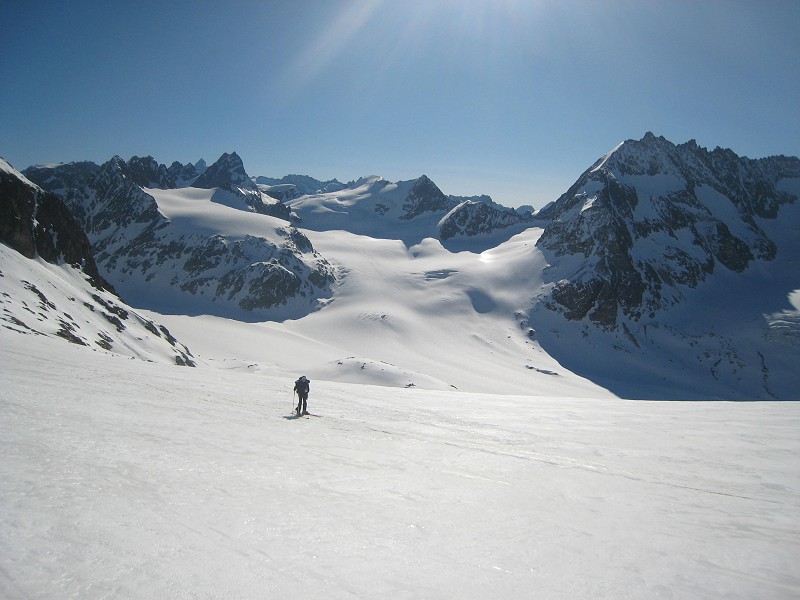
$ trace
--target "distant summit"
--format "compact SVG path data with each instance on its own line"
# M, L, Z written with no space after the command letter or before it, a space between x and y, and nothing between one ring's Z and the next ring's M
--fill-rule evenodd
M457 241L476 244L491 243L488 236L502 233L509 236L532 221L529 215L525 216L493 203L488 196L476 201L445 195L429 177L425 174L414 180L391 182L377 175L365 176L350 182L340 190L297 197L287 200L299 226L316 230L340 229L380 238L401 239L408 244L416 243L427 237L439 239L444 242Z
M242 160L236 152L223 154L215 163L204 169L194 182L193 187L209 189L215 187L234 192L245 190L250 191L257 191L256 186L245 171Z
M128 170L133 181L139 186L144 187L167 189L176 187L176 182L165 165L157 163L153 157L149 156L142 158L134 156L127 163Z
M321 181L307 175L288 175L281 178L273 178L262 176L254 178L255 183L267 194L281 200L290 200L306 195L312 195L340 191L347 186L335 179L326 181Z
M452 206L452 201L446 196L441 191L427 176L423 174L414 182L405 199L402 206L404 213L399 218L405 220L410 220L427 212L431 212L448 211Z

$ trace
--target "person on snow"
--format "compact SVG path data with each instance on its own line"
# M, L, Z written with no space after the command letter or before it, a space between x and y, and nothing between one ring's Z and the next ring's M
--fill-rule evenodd
M305 376L301 376L295 383L294 390L298 397L298 405L296 411L298 417L305 414L308 414L307 409L307 400L310 389L310 381Z

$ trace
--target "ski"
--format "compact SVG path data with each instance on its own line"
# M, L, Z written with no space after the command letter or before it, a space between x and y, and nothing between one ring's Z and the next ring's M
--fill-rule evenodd
M283 417L290 420L296 419L313 417L317 418L321 418L322 415L311 413L306 413L299 415L295 412L292 413Z

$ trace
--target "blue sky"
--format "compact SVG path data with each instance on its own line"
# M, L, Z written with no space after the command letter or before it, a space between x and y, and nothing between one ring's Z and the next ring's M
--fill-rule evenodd
M722 145L750 158L800 152L800 1L673 0L663 1L448 0L153 2L48 2L5 0L0 25L0 59L3 87L0 96L0 154L19 169L38 163L90 160L103 163L112 156L153 155L159 162L215 160L224 152L238 151L250 175L281 176L292 172L344 181L375 173L395 182L428 174L446 194L489 194L501 204L541 206L561 194L592 162L624 139L641 137L649 130L678 144L693 139L709 149Z

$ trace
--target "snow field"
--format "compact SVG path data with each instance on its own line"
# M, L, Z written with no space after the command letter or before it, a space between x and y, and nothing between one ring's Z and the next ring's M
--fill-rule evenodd
M303 372L312 379L404 387L409 384L427 389L554 396L613 397L608 391L562 368L555 360L545 353L513 314L526 312L532 302L530 290L540 286L537 263L544 260L534 245L542 230L532 229L513 237L497 248L481 252L450 252L432 238L410 247L397 240L377 239L341 231L306 232L316 248L340 268L340 282L323 308L295 321L244 324L208 316L194 317L156 313L145 313L166 324L177 338L185 342L195 355L211 364L295 377ZM359 369L365 364L376 368Z
M117 354L175 365L177 357L182 361L191 360L181 342L169 343L167 333L122 302L110 292L98 290L90 286L83 272L64 265L51 265L40 258L27 259L7 246L0 244L0 325L6 332L10 331L8 342L12 347L20 336L36 337L61 335L77 341L98 352L105 352L104 348L110 348Z
M309 409L319 417L290 420L292 379L217 369L192 369L149 363L2 330L0 382L0 596L7 598L454 598L794 598L800 591L795 562L800 550L800 471L795 458L800 450L800 403L682 403L490 395L312 381Z
M547 282L547 257L534 246L541 229L506 235L491 250L481 239L443 245L408 228L373 225L363 231L377 238L334 230L304 232L342 276L319 310L294 321L252 323L207 316L169 315L165 297L142 287L137 302L156 311L147 314L188 345L201 368L189 369L148 362L175 362L166 340L142 326L116 331L92 304L78 273L3 253L4 326L0 331L0 596L4 598L794 598L800 596L796 559L800 554L799 403L632 402L616 399L601 375L619 355L559 330L553 315L528 324L526 316ZM797 343L796 234L789 218L767 223L782 251L774 263L753 266L740 280L723 272L687 306L672 310L663 325L691 323L718 336L732 322L754 340L746 362L756 364L772 318L789 350ZM278 220L242 211L231 193L186 190L152 191L162 211L180 231L220 231L232 238L277 235ZM403 194L373 178L355 192L305 198L307 218L324 229L347 211L395 210ZM626 382L633 398L642 390L675 393L677 372L698 397L724 394L688 356L683 370L644 353ZM302 373L311 377L310 418L290 419L293 379ZM792 390L796 370L789 353L768 360L774 391ZM93 349L30 333L54 334L65 318ZM560 336L569 351L556 359L541 348L548 335ZM665 348L672 338L654 329L647 338ZM719 369L739 369L734 353L721 359ZM114 340L114 355L99 348L97 338ZM567 370L574 365L595 376L594 383ZM680 346L664 356L684 359ZM736 297L733 309L718 299Z

